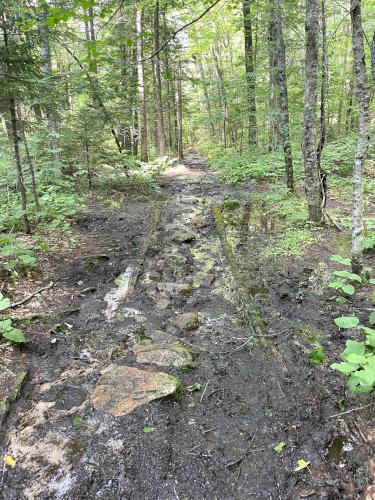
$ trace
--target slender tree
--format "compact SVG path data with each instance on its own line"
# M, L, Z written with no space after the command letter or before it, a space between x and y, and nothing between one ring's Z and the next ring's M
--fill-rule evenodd
M318 39L319 23L318 19L319 11L319 7L318 0L306 0L306 22L305 26L306 34L305 80L303 124L303 158L305 177L305 188L308 206L309 220L318 223L322 221L322 206L320 174L317 158L316 123L316 114L318 83Z
M351 254L352 268L353 272L359 274L362 272L363 264L363 234L364 230L363 215L363 185L362 176L363 166L366 159L369 141L369 128L370 124L369 103L369 88L365 62L364 39L361 14L361 0L351 0L350 5L352 32L352 42L354 69L357 93L359 104L358 137L353 170L353 188L352 211L352 250Z
M294 193L294 180L292 154L291 148L289 124L289 109L287 83L286 70L285 46L282 27L281 17L280 0L273 0L273 15L274 33L276 49L277 69L277 80L279 91L280 119L280 136L284 154L284 158L286 177L286 184L289 191Z
M138 87L139 111L139 140L141 148L140 157L142 161L148 161L148 139L147 110L147 106L145 88L145 78L143 56L143 28L144 10L138 9L136 13L136 24L137 46L137 65Z
M159 0L156 0L154 14L154 51L156 55L153 60L155 89L156 105L156 121L157 137L159 156L165 156L166 152L166 143L164 125L164 123L162 93L162 89L159 51L160 47L160 9Z
M256 107L255 91L256 87L255 66L254 58L253 39L252 26L251 7L253 3L253 0L243 0L242 6L243 10L244 35L245 45L245 61L246 83L249 128L248 133L248 142L250 147L256 147L257 143Z

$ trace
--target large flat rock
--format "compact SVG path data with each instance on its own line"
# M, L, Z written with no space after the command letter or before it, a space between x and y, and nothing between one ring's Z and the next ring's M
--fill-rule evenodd
M196 366L193 360L199 354L187 346L168 344L137 344L132 349L136 357L136 362L144 364L152 364L163 367L188 368L195 368Z
M122 416L128 414L138 407L151 401L171 395L178 394L181 390L181 385L178 379L162 372L156 372L141 370L136 368L124 366L119 366L113 368L99 378L95 390L91 397L92 404L97 409L102 409L114 416Z

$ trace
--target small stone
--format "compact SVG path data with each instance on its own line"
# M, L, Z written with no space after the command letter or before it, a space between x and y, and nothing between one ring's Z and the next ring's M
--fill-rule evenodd
M155 307L156 309L160 310L164 310L168 308L171 303L168 299L164 298L163 298L156 302Z
M174 343L178 341L178 339L169 333L161 330L156 330L148 334L148 337L155 343Z
M178 242L179 243L189 243L195 240L197 236L194 232L190 231L177 231L173 236L174 241Z
M193 225L199 229L201 229L208 226L208 222L203 216L199 215L198 215L194 217L192 221Z
M162 282L157 284L157 289L160 291L170 293L191 293L192 291L192 284L186 283L166 283Z
M198 314L196 313L183 313L185 314L180 314L176 316L172 323L175 326L181 330L185 331L186 330L194 330L198 328L200 323Z
M126 415L142 405L157 399L172 395L180 396L183 387L178 379L163 372L156 372L141 370L137 368L123 366L119 366L111 369L100 377L91 398L92 403L95 409L99 410L103 410L116 417Z
M132 349L136 357L136 361L139 363L148 364L152 364L163 367L188 368L195 368L196 366L193 361L194 357L198 354L197 351L185 346L173 344L148 344L144 345L135 345Z

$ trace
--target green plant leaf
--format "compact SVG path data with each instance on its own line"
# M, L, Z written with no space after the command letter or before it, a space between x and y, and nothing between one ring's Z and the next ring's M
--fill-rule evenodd
M3 333L8 331L12 329L12 323L10 319L5 320L1 321L0 322L0 333Z
M337 276L346 278L350 276L350 273L348 271L344 270L338 270L340 271L336 271L333 273Z
M330 282L328 286L331 288L336 289L340 289L346 284L343 281L335 280L331 282Z
M155 429L152 427L146 426L143 428L143 432L146 433L150 433L154 432Z
M375 323L375 311L372 311L369 317L369 321L370 325L374 325Z
M342 287L342 291L347 294L349 295L353 295L355 293L355 289L353 285L347 284L346 284Z
M355 281L359 283L362 283L362 279L359 275L354 273L350 273L348 276L348 279L352 281Z
M200 391L202 388L203 387L202 384L198 383L194 383L193 385L186 387L187 391L189 392Z
M332 255L330 258L331 261L337 262L343 265L350 266L351 266L351 260L347 258L343 258L342 256L338 255Z
M340 371L342 373L346 375L348 375L356 371L358 367L358 365L350 363L342 362L344 363L333 363L330 367L331 369Z
M279 443L273 448L277 453L281 453L283 451L287 444L288 443L283 441Z
M343 304L347 303L347 299L344 297L340 295L341 296L336 297L336 302L339 304Z
M11 301L7 298L2 295L0 291L0 311L1 311L8 308L11 304Z
M18 329L12 328L2 334L5 339L18 343L25 343L26 339L23 332L22 331Z
M72 423L73 427L77 429L81 427L83 423L83 421L82 417L77 416L73 418Z
M374 278L370 278L369 281L369 283L375 285L375 279Z
M343 316L334 319L335 324L340 328L349 329L357 327L359 323L359 319L357 317L353 316Z
M364 355L365 351L365 345L361 342L351 340L347 340L346 343L346 347L341 356L345 359L351 354L353 354Z
M305 459L302 459L298 460L296 468L295 467L294 472L297 472L307 468L310 464L310 462L308 461L303 460Z

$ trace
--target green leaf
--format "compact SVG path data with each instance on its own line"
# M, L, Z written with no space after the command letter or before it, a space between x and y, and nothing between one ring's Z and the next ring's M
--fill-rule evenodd
M343 316L334 319L335 324L340 328L349 329L354 328L359 325L359 320L357 317L353 316Z
M73 418L72 423L73 427L77 429L81 427L83 423L83 421L82 417L77 416Z
M349 277L350 273L348 271L344 270L338 270L340 271L336 271L333 273L337 276L346 278Z
M11 301L7 298L3 296L1 292L0 293L0 311L1 311L8 308L11 304Z
M203 387L202 384L198 383L194 383L193 385L189 386L186 388L188 392L200 391L202 388Z
M150 433L154 432L155 429L152 427L146 426L143 428L143 432L146 433Z
M340 371L342 373L346 375L348 375L356 371L358 367L358 365L350 363L344 363L346 362L342 363L333 363L330 367L331 369Z
M341 353L342 358L346 360L348 355L353 354L364 355L365 351L365 345L361 342L351 340L347 340L345 350Z
M375 279L374 278L370 278L369 281L369 283L375 285Z
M347 284L343 286L342 289L343 292L349 295L353 295L355 293L355 289L354 286L350 285L351 284Z
M337 255L332 255L330 258L331 261L337 262L343 265L350 266L351 266L351 262L350 259L346 258L341 257L343 256Z
M368 363L368 357L367 359L364 355L360 355L355 353L352 353L347 356L346 355L346 360L350 363L359 364L363 364L361 365Z
M369 321L370 325L374 325L375 323L375 311L372 311L369 317ZM1 304L0 307L1 309Z
M19 329L11 328L11 329L3 333L3 337L14 342L21 343L25 343L26 339L23 332Z
M344 304L347 303L347 299L346 298L342 296L338 296L336 299L336 302L340 304Z
M279 443L273 448L277 453L281 453L283 451L287 444L288 443L283 441Z
M309 353L308 357L311 362L316 365L319 365L323 363L326 359L326 355L322 348L316 348Z
M12 329L12 323L10 319L8 319L6 320L0 321L0 333L6 332Z
M330 282L328 286L331 288L338 289L340 289L346 284L342 281L337 280Z
M348 276L348 279L352 281L356 281L360 283L362 283L362 279L359 275L354 273L350 273Z
M308 461L303 460L305 459L299 459L297 463L297 467L293 470L296 472L300 471L306 468L310 465L310 462Z
M18 257L21 262L26 266L28 266L32 267L35 265L36 261L37 260L33 257L27 254L23 255L19 255Z

